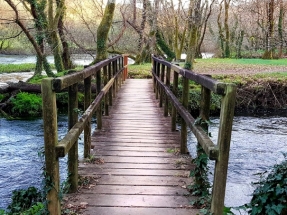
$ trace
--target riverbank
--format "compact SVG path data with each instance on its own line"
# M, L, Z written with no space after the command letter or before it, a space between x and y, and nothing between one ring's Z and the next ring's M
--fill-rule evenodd
M285 112L287 107L287 74L286 59L274 60L248 59L198 59L194 65L194 72L198 73L211 75L215 79L224 82L237 84L236 109L235 111L237 115L261 115ZM146 64L142 65L129 65L129 78L151 78L150 70L151 66L150 64ZM196 112L199 104L192 97L196 97L200 95L200 86L194 83L190 83L191 95L190 107L192 112ZM216 114L220 111L220 97L213 96L211 108L213 113Z

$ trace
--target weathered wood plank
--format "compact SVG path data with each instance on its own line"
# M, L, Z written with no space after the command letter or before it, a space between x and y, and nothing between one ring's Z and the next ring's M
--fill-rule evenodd
M136 207L89 207L85 210L85 214L90 215L98 214L103 215L122 215L126 214L131 215L164 215L190 215L194 215L198 214L198 211L196 210L187 209L183 208L146 208L140 207L142 208Z

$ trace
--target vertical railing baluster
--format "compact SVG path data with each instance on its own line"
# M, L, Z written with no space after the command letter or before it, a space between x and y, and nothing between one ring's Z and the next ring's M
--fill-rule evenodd
M84 158L86 158L90 156L91 144L91 120L90 118L84 129ZM89 106L91 102L91 76L90 76L85 79L84 80L84 100L85 98L84 105L84 109L86 110Z
M68 155L68 182L70 186L69 191L70 192L76 192L78 187L78 142L76 141L70 149ZM68 108L68 128L71 129L78 121L78 85L77 83L70 86L68 92L69 96L68 103L69 103Z
M96 82L97 96L100 93L102 85L101 74L101 70L98 70L96 73ZM97 110L97 129L101 129L102 127L102 105L99 105L98 109Z
M46 186L48 190L47 194L46 199L48 203L48 210L50 214L54 214L56 215L61 214L59 195L60 188L59 181L59 160L56 154L55 147L58 143L57 120L56 94L52 89L52 84L53 78L47 78L42 80L41 89L42 93L43 111L44 138L45 146L45 172Z
M163 105L164 92L163 88L160 88L160 96L159 107L162 107ZM162 64L161 70L160 73L160 79L163 83L164 82L165 70L165 65Z
M217 145L219 149L219 154L218 158L215 163L215 167L213 187L212 195L211 212L216 215L220 215L223 214L225 193L227 176L228 165L230 146L233 119L234 115L235 104L236 90L236 84L226 84L225 95L224 95L221 103L220 120L218 135L218 140Z
M168 88L170 88L170 74L171 68L169 67L167 67L166 76L165 83ZM168 98L165 94L164 110L164 116L168 116L168 101L169 103Z
M108 116L109 114L109 103L108 94L106 94L104 98L104 99L105 115ZM107 66L104 66L103 69L104 85L105 86L108 82L108 75Z
M178 93L178 76L179 76L177 72L175 71L173 71L173 85L172 90L173 94L177 97ZM176 121L177 113L176 109L173 104L172 107L172 117L171 126L171 130L174 131L176 130Z
M157 62L156 67L156 73L155 73L158 78L160 74L160 70L161 64L158 62ZM156 99L158 99L159 98L160 86L156 81Z
M113 99L112 101L113 95L112 96L114 85L112 85L108 93L109 99L109 105L112 106L112 105ZM110 62L108 65L108 80L111 80L112 78L112 67Z
M184 119L181 119L181 145L180 150L182 154L186 154L187 152L187 125ZM182 103L183 107L188 108L189 94L189 82L188 78L184 77L182 77L183 85L182 99Z

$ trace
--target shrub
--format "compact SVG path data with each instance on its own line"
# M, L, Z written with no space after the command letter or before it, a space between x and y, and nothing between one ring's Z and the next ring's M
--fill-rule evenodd
M287 198L286 200L287 192L287 160L279 164L275 165L270 172L266 177L266 173L262 173L259 182L255 183L256 187L255 191L253 192L253 196L250 203L246 205L248 209L248 213L253 215L262 214L287 215ZM286 159L286 154L284 158Z
M38 191L37 188L33 187L29 187L29 188L25 190L26 189L17 190L13 191L12 198L12 202L8 207L7 209L9 210L8 214L37 214L32 212L38 211L44 208L45 207L41 204L38 203L42 201L42 197L41 192ZM26 212L27 213L23 213L21 212Z
M11 102L13 106L12 111L12 112L14 115L24 117L31 116L33 117L41 115L42 105L42 98L39 96L35 94L32 94L24 92L21 92L17 94L16 97L11 99Z

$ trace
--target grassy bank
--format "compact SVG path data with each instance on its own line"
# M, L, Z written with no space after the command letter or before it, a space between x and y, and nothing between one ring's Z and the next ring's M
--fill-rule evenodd
M277 60L247 59L215 59L197 59L193 71L199 73L212 75L213 78L223 82L233 83L237 84L236 110L236 114L245 113L261 113L266 111L271 112L269 111L285 110L287 107L287 68L286 66L287 60L283 59ZM200 86L193 82L190 82L190 92L189 107L191 112L197 112L199 106L200 90ZM145 64L143 65L133 65L129 66L129 76L132 78L145 78L150 76L150 72L151 64ZM216 114L220 108L220 97L216 95L212 95L211 110ZM179 66L183 66L182 62Z
M27 63L29 64L0 64L0 74L4 73L8 73L23 72L30 72L31 70L35 70L35 64Z

